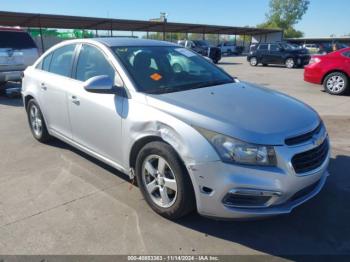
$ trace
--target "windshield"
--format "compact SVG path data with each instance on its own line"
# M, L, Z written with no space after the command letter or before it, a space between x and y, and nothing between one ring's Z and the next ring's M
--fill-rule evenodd
M158 94L181 91L198 88L234 82L233 78L210 62L201 56L187 49L174 46L175 47L160 46L156 47L148 46L142 47L111 47L114 52L121 61L134 81L138 90L142 92L149 93Z
M2 31L0 31L0 48L8 48L19 49L36 48L36 46L33 40L27 33L23 32Z

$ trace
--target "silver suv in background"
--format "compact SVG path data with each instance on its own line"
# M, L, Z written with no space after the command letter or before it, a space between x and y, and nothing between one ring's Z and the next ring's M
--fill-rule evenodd
M14 28L10 28L0 27L0 89L5 85L7 81L20 81L22 72L26 69L26 67L33 64L39 55L38 49L34 41L28 33L20 29Z

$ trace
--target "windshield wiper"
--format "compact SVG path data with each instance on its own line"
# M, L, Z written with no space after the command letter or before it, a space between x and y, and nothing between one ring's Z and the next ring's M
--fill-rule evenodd
M146 93L153 94L161 94L175 92L179 92L188 90L201 88L224 84L233 83L235 82L234 79L229 79L231 80L220 80L204 82L195 83L187 84L187 85L171 87L159 88L152 90L145 90Z
M199 83L191 85L189 88L190 89L194 89L207 87L219 85L231 83L232 83L236 82L232 79L233 80L220 80L204 82Z

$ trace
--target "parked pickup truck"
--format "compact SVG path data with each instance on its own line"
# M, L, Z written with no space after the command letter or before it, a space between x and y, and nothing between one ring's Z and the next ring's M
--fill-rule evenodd
M179 43L178 44L190 49L204 56L208 57L216 64L220 61L221 57L221 52L220 48L211 46L210 45L207 41L203 40L181 40L177 42Z
M233 42L222 42L224 43L220 43L217 47L219 47L221 51L222 54L230 55L235 54L233 55L238 55L242 53L243 51L243 47L235 45Z

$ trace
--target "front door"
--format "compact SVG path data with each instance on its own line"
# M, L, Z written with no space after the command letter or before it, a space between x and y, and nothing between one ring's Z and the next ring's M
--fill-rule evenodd
M117 163L121 163L122 149L121 127L122 121L122 109L125 98L111 94L102 94L87 92L84 88L84 81L96 76L103 75L109 75L114 81L116 72L114 68L107 60L103 52L96 47L85 43L81 48L77 62L75 76L76 88L68 90L68 104L73 136L73 140L83 146L104 157Z

